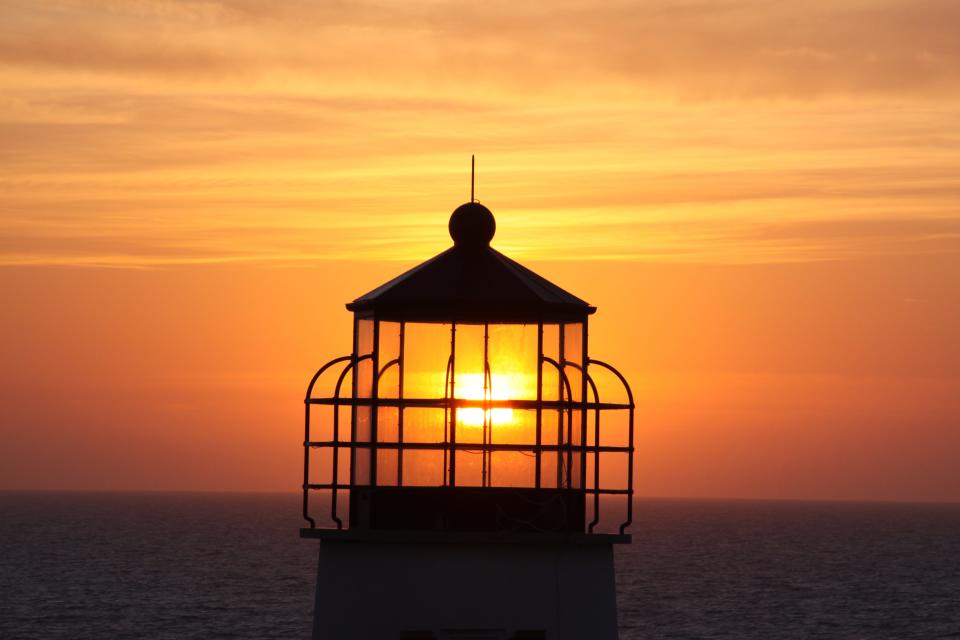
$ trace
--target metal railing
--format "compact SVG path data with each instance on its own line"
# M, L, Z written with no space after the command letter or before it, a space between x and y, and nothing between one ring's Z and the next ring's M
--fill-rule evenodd
M453 398L453 373L448 362L444 398L380 398L377 389L384 372L401 361L393 359L377 372L372 393L367 397L358 397L354 389L349 397L341 397L344 380L359 363L372 357L368 354L360 356L350 355L333 359L318 370L309 383L305 398L303 516L312 529L318 526L310 514L309 501L311 491L330 491L330 518L338 530L344 527L338 508L338 492L376 486L376 450L397 451L397 482L379 486L404 487L403 479L403 451L434 451L443 453L443 487L469 486L476 491L475 485L457 485L454 465L457 451L480 452L483 456L482 487L491 487L489 473L493 452L519 452L535 457L535 482L528 489L546 489L541 482L541 460L545 454L557 454L557 487L593 496L593 518L585 526L590 534L601 521L601 495L624 496L626 518L618 526L620 535L632 524L635 398L622 373L603 361L588 359L586 382L592 396L575 401L565 368L571 367L583 374L584 368L573 362L558 362L546 356L540 356L539 389L535 400L494 400L488 390L489 364L486 368L483 399ZM346 438L341 436L340 407L351 407L351 420L356 421L356 408L369 406L373 412L384 407L397 408L397 441L378 439L360 440L355 437L356 430L351 427ZM494 443L489 422L492 409L536 410L536 441L531 443ZM432 408L444 411L444 442L404 441L403 416L406 408ZM478 442L456 442L456 410L481 409L484 417L483 440ZM601 487L601 456L604 452L627 455L626 488ZM601 445L602 415L610 411L628 411L627 443L623 445ZM627 403L601 402L598 388L589 371L591 365L611 372L622 385L627 397ZM351 465L356 465L356 451L370 450L371 482L359 483L352 467L348 482L340 482L340 450L349 450ZM317 440L311 439L311 419L313 407L332 407L331 439ZM560 432L566 420L566 441L559 437L556 444L544 444L542 437L542 413L556 410ZM542 369L545 364L554 367L561 382L561 398L545 401L542 391ZM313 398L314 388L322 376L339 364L343 364L336 379L332 396ZM329 470L320 469L320 483L311 477L310 462L311 450L331 449ZM593 412L593 443L588 445L587 430L589 412ZM583 411L578 437L574 433L574 414ZM587 456L593 459L592 480L587 477ZM579 461L578 478L573 475L575 459Z

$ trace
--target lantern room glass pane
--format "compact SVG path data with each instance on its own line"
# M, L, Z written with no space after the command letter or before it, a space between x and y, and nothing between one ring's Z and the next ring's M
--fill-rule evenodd
M536 443L536 410L507 409L496 408L491 411L491 422L488 435L488 442L500 444L532 445Z
M543 445L557 445L560 441L558 438L558 424L562 417L562 413L556 410L543 410L541 420L541 441Z
M557 452L544 452L541 456L541 488L548 489L559 488L561 485L558 480L558 466L557 462L559 457Z
M582 382L581 369L583 357L583 325L579 323L565 324L563 328L563 351L562 355L565 373L569 381L572 395L570 399L575 402L582 402Z
M403 442L412 443L442 443L446 440L445 433L444 408L420 408L405 408L404 417Z
M377 449L377 486L396 486L398 483L398 467L397 469L398 453L396 449Z
M558 362L561 358L560 344L560 330L558 324L544 324L543 329L543 356ZM543 400L557 400L560 396L560 378L557 369L549 363L545 363L543 367Z
M525 452L513 451L495 451L491 454L488 472L489 476L489 486L502 487L534 487L536 469L534 455Z
M386 322L380 321L379 326L379 334L377 359L380 370L380 376L378 386L378 397L385 398L395 398L399 397L400 368L398 363L393 363L399 359L400 351L401 322Z
M538 340L538 325L511 325L501 324L489 326L488 360L491 371L491 381L492 399L499 400L536 399L537 370L538 356L537 348Z
M377 442L383 442L394 443L399 441L399 409L396 407L389 407L380 406L377 411Z
M442 486L444 482L444 456L442 451L426 450L408 450L403 452L403 471L402 482L404 486Z
M484 400L488 385L485 376L485 325L473 325L460 324L456 325L454 368L455 375L454 398L480 401ZM481 429L484 422L482 409L465 409L460 412L467 414L464 423ZM459 421L464 416L457 416Z
M405 327L404 354L404 396L408 398L443 398L447 368L451 350L451 324L407 323Z
M376 324L372 319L357 319L355 326L355 338L357 363L355 369L354 398L371 398L375 375L374 371L373 352L375 338ZM371 482L371 453L369 449L361 447L355 449L352 458L352 475L354 483L364 485ZM354 408L356 418L353 423L353 440L357 442L370 442L372 435L372 412L370 406L358 406Z
M484 463L482 451L478 448L477 450L458 450L456 453L456 486L463 487L478 487L483 486Z
M563 326L563 356L564 370L570 385L570 399L576 408L571 409L570 421L565 442L578 446L584 442L583 433L585 427L583 410L578 406L584 399L583 350L584 323L570 323ZM562 462L566 465L566 487L579 488L583 486L583 466L584 460L579 450L572 450Z

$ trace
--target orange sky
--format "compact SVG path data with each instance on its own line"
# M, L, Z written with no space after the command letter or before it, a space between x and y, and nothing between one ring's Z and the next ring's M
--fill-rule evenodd
M498 216L496 247L600 307L592 325L591 351L627 372L639 396L637 488L641 495L960 500L960 254L960 6L950 0L763 2L434 2L329 3L240 0L217 2L8 0L0 5L0 451L0 488L295 490L300 481L302 391L315 367L349 348L349 316L341 304L448 246L448 212L468 198L469 153L478 153L478 196Z

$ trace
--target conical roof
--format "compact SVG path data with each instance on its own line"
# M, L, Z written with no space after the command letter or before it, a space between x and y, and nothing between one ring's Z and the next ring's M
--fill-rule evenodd
M459 206L450 217L449 229L455 244L451 248L404 273L348 304L346 309L365 315L372 314L381 319L429 322L534 322L581 321L597 309L489 246L496 227L492 213L480 203L472 202Z

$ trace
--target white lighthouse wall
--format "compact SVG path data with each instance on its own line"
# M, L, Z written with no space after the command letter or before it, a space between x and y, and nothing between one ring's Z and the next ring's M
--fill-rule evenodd
M402 638L474 638L478 639L543 638L551 640L616 640L617 632L613 555L611 544L495 545L456 545L328 541L320 544L314 640L398 640Z

